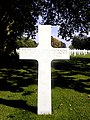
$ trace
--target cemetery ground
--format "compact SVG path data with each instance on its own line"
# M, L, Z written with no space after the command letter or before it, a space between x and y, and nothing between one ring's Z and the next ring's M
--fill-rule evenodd
M57 60L56 62L55 59L52 63L52 115L37 115L37 90L38 86L37 85L38 81L37 80L38 76L37 75L38 70L37 72L38 67L37 62L29 60L28 61L22 60L17 61L9 59L9 60L4 59L6 60L0 62L0 120L51 120L90 120L90 54L88 54L84 56L82 55L76 56L72 56L70 60L64 61Z

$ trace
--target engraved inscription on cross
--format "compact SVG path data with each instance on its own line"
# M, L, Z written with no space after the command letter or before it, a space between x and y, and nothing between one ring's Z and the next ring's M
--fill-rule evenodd
M37 109L38 114L50 114L52 113L51 92L51 61L54 59L69 59L70 55L69 57L69 49L67 48L53 48L51 45L51 25L39 25L38 27L39 43L38 47L34 48L20 48L19 51L19 58L22 59L34 59L38 61L38 103L37 107L38 105L38 111Z

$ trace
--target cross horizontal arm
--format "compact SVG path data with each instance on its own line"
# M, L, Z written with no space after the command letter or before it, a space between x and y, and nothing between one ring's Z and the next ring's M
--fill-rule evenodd
M50 48L46 49L32 48L20 48L20 59L34 59L38 60L46 58L50 60L57 59L69 59L70 55L69 57L69 49L67 48Z

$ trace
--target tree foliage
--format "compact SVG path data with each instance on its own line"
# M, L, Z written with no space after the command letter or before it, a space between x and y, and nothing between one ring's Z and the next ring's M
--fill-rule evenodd
M84 37L86 36L80 37L81 36L76 36L73 38L72 45L75 49L90 49L90 37Z
M72 44L68 47L71 49L75 49L73 45Z
M48 1L42 13L44 23L47 24L53 24L51 25L55 24L60 26L59 33L59 35L62 35L63 39L65 36L65 38L69 37L71 38L73 33L76 32L80 31L81 33L86 32L84 33L88 33L90 29L90 0L48 0ZM43 10L43 7L42 8Z
M7 52L7 54L11 52L14 48L15 51L16 47L15 41L20 38L23 34L23 33L27 33L28 39L35 31L35 25L37 21L39 14L39 10L40 10L39 6L37 2L39 1L35 0L37 1L33 0L25 0L27 1L21 0L8 0L7 5L5 0L1 0L0 3L0 53Z
M66 44L61 41L60 41L52 36L51 37L51 46L55 48L66 48Z
M7 52L7 54L16 49L16 46L15 41L21 37L24 33L27 33L28 38L35 33L36 28L36 24L38 20L38 17L41 16L42 18L42 23L40 24L48 24L55 25L59 25L59 35L62 35L63 38L72 37L72 35L75 31L79 32L78 31L89 33L88 32L90 29L90 6L89 0L48 0L8 0L6 4L6 1L4 0L0 0L0 53Z
M32 47L37 47L38 45L35 41L30 39L26 39L25 37L20 38L22 39L17 39L16 44L16 48L25 47L29 47L34 48Z

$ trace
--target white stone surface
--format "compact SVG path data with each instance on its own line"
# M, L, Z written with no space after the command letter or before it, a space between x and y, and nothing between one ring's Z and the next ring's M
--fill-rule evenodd
M84 50L86 49L82 50L78 49L72 49L74 50L69 50L69 54L72 55L72 53L75 57L77 54L80 55L82 54L85 55L87 54L90 53L90 50Z
M70 57L69 53L69 49L67 48L55 48L51 47L51 26L49 25L39 25L38 29L39 31L39 44L37 48L20 48L19 51L19 58L22 59L36 59L38 62L38 110L38 114L50 114L52 113L51 100L51 61L54 59L69 59Z

